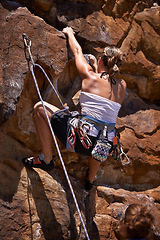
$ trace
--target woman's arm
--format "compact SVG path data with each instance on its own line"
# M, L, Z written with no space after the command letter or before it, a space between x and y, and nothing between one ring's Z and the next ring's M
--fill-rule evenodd
M68 36L68 40L70 48L71 51L74 56L77 54L81 53L82 51L81 47L77 41L74 35L75 33L71 27L67 27L63 29L62 32L66 35Z
M71 51L74 56L75 60L75 63L78 70L82 78L87 78L89 73L89 71L93 71L92 67L87 63L83 55L82 49L75 37L73 29L71 27L67 27L62 30L62 31L64 34L68 36L68 40L70 48Z

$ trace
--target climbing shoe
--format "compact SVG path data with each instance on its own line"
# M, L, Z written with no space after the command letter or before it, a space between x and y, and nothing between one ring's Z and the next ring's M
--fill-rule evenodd
M87 190L87 191L92 189L93 185L94 187L94 181L92 184L88 179L85 184L85 190Z
M41 153L40 155L32 157L23 158L22 160L23 164L27 167L34 168L38 168L42 169L46 171L49 171L53 169L54 168L54 164L53 160L55 156L53 154L52 159L50 162L51 163L47 163L44 158L44 155Z

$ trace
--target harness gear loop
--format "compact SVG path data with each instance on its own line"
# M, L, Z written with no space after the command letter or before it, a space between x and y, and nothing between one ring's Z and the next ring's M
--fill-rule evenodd
M79 120L81 119L73 118L70 121L71 133L69 137L68 136L68 140L72 148L75 148L76 136L76 131L77 133L79 138L83 146L87 149L88 149L92 146L92 142L88 136L87 133L89 132L90 128L89 124L85 123L83 123ZM87 130L84 129L85 125L87 128Z
M45 105L40 92L36 78L34 72L34 66L38 66L43 72L49 81L49 82L56 93L56 91L54 87L44 70L39 64L35 64L33 60L32 55L30 50L31 44L31 40L27 38L26 34L23 34L24 43L29 52L30 59L29 60L29 61L32 60L31 72L35 83L38 94L44 110L47 120L52 136L54 140L59 157L65 174L69 187L73 197L74 202L82 224L87 240L90 240L85 224L80 211L76 197L71 184L66 168L60 151L56 137L52 128L50 120L48 115L47 112Z

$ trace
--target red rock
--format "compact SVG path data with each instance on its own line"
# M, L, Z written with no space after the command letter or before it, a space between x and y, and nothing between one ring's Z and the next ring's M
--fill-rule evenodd
M0 195L0 239L45 239L77 239L85 239L84 229L80 225L80 220L53 142L53 151L56 156L55 169L49 174L41 170L26 170L21 163L21 157L35 154L41 150L35 131L32 118L34 104L39 100L24 54L24 48L22 36L24 32L31 38L33 59L43 67L61 96L62 100L68 104L72 110L76 108L72 99L74 95L78 96L81 81L73 60L68 61L66 39L59 29L66 25L74 27L77 32L77 37L85 52L97 55L102 51L102 47L113 44L121 47L124 53L125 62L123 66L121 76L126 80L129 93L123 104L116 124L121 133L121 145L129 157L131 164L123 167L119 161L115 162L111 156L100 166L95 184L99 185L96 192L95 187L88 195L84 189L84 182L87 166L87 159L78 156L74 153L67 152L60 143L59 146L77 198L85 224L92 239L117 239L114 231L119 222L118 215L122 213L130 203L139 203L146 204L151 207L156 220L154 234L154 239L158 240L160 231L159 224L160 209L159 198L160 170L160 146L159 142L160 134L159 126L160 122L159 106L153 105L159 101L159 96L160 85L158 59L159 61L159 47L157 43L159 39L159 8L143 8L151 6L151 1L114 1L88 1L73 1L56 3L52 1L33 1L31 6L29 1L18 1L29 7L36 16L32 14L25 8L20 8L8 11L0 5L0 31L1 35L0 44L0 110L0 165L1 173L0 178L1 182ZM49 85L41 71L36 67L36 76L44 99L60 107L60 103L50 89Z

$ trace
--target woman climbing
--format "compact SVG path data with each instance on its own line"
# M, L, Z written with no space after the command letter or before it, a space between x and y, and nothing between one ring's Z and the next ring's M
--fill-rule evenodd
M122 61L122 52L117 47L106 47L102 55L98 60L96 71L88 64L83 54L81 47L74 36L74 32L71 27L66 27L62 31L68 38L70 49L74 57L76 66L82 79L82 84L80 96L81 114L80 118L72 117L66 113L62 112L57 112L58 108L46 102L44 102L54 133L62 143L66 146L68 140L76 152L89 156L89 169L87 172L87 179L85 187L88 190L92 188L96 174L102 161L106 160L108 155L112 150L113 142L113 137L115 137L115 132L114 128L119 110L122 102L125 96L126 84L124 80L118 80L113 78L114 74L118 71ZM23 159L23 163L27 166L40 168L46 170L51 170L54 166L52 159L52 137L43 107L41 102L38 102L34 107L34 122L38 137L39 137L42 149L42 153L38 156ZM98 151L101 147L105 147L105 154L100 156Z

